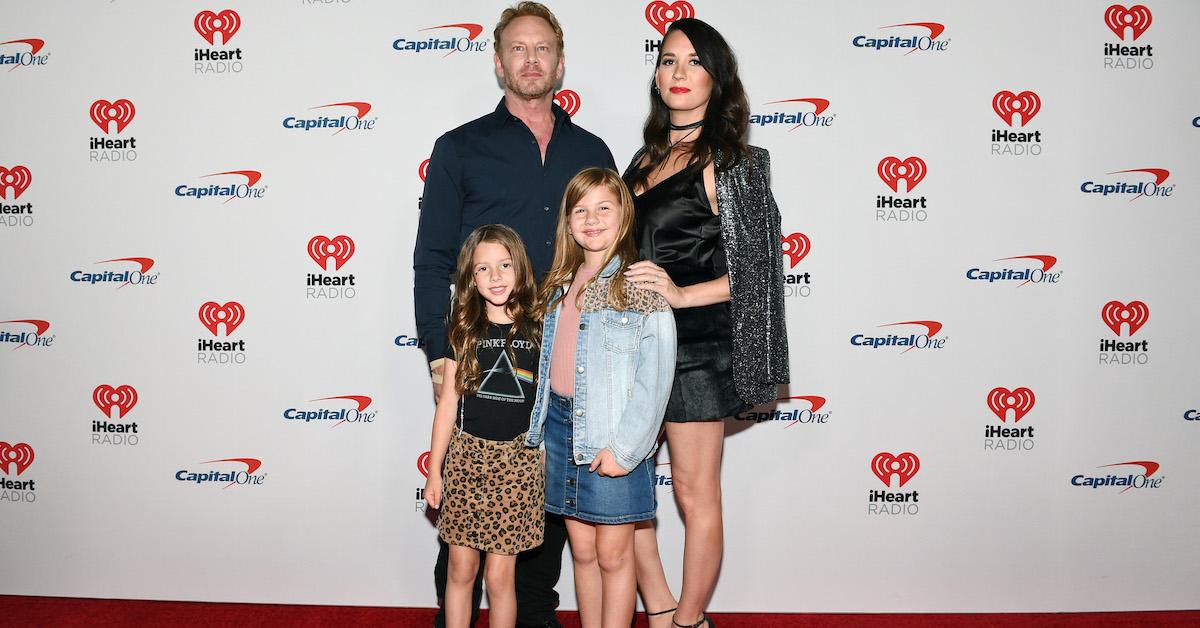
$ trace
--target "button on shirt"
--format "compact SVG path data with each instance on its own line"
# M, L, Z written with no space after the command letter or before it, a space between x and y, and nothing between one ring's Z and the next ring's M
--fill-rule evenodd
M567 113L557 105L551 105L555 120L544 163L536 139L525 123L509 112L502 98L495 111L444 134L436 141L427 170L414 256L414 291L417 328L430 360L443 356L447 339L445 316L449 306L449 290L462 241L478 226L496 223L512 227L525 243L536 278L540 279L550 267L559 206L568 180L581 170L590 167L616 168L611 152L601 139L573 123Z

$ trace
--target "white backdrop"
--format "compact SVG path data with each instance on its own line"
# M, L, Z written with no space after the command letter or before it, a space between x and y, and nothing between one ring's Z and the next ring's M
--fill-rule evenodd
M1178 0L1110 10L1108 2L697 2L552 3L566 31L566 89L578 94L575 121L604 138L623 167L639 144L658 21L690 9L719 29L736 49L757 124L750 139L772 152L774 188L784 219L792 380L777 406L728 423L724 472L727 549L713 611L1021 611L1197 608L1200 405L1196 373L1197 171L1200 136L1200 4ZM432 606L435 533L418 494L432 411L425 361L413 338L411 260L422 182L418 172L438 134L492 110L502 93L492 74L491 31L504 2L413 3L353 1L29 3L4 0L0 25L0 253L5 279L0 295L2 593L153 599ZM669 450L659 458L660 542L668 575L678 592L683 532L671 496ZM353 241L327 269L308 254L310 239L342 235ZM406 49L406 42L453 39L460 52ZM355 115L351 129L286 127ZM891 334L931 347L860 346ZM858 47L869 40L912 41L927 49ZM878 215L879 196L922 212ZM567 608L575 607L568 558L559 588ZM1043 281L967 279L1011 270ZM993 131L1038 133L1024 141L993 143ZM244 197L178 195L214 185ZM230 351L199 351L200 341L228 342ZM1139 487L1085 485L1110 476ZM1016 437L987 439L988 430L1011 429ZM1133 25L1120 37L1107 23ZM1102 353L1102 341L1129 343Z

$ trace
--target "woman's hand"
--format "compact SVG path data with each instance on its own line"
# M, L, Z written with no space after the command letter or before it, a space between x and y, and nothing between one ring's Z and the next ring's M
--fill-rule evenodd
M678 287L666 272L659 266L647 260L643 260L630 265L625 274L626 279L641 287L657 293L663 296L671 307L675 309L687 307L687 297L682 288Z
M603 477L619 477L627 475L629 471L620 466L615 457L608 448L603 448L597 455L589 467L589 472L596 472Z
M426 482L424 492L424 497L427 505L435 509L439 509L441 502L443 490L443 482L440 474L431 471Z

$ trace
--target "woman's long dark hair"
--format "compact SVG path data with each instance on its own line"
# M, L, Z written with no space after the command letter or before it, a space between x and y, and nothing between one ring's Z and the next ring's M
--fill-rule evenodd
M704 123L699 136L688 144L690 156L686 169L693 173L713 162L719 150L721 159L714 167L718 170L725 170L743 157L749 157L746 139L749 126L749 107L742 83L738 75L736 59L730 47L720 33L707 23L692 17L672 22L664 37L663 42L676 30L688 37L696 52L699 62L712 79L712 90L704 117ZM632 177L633 187L644 187L650 174L669 157L671 150L669 139L670 111L656 90L653 76L649 87L650 111L643 132L646 153L640 163L636 165ZM660 63L663 49L660 45L656 71Z

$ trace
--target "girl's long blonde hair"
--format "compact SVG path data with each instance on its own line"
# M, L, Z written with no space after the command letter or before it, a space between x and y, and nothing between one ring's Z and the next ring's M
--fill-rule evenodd
M515 280L507 305L507 312L514 322L507 336L509 359L516 363L512 350L513 339L520 336L534 342L535 348L540 342L540 311L535 308L537 289L530 261L521 238L510 228L503 225L491 224L478 227L467 237L458 255L453 302L448 324L448 338L457 362L455 388L459 395L476 392L481 378L481 369L476 352L477 342L485 337L489 323L484 297L479 293L474 280L473 255L476 248L481 242L491 242L506 247L512 261Z
M583 197L599 186L605 186L620 203L621 222L614 242L604 258L600 268L606 267L614 257L620 257L621 263L609 287L608 302L618 309L628 307L623 294L626 283L624 273L628 266L639 259L633 236L634 222L634 203L629 189L617 173L610 169L592 167L582 170L568 182L560 207L556 232L553 264L542 286L538 309L541 316L550 311L564 294L574 275L584 260L583 249L569 232L570 213ZM598 274L587 281L580 289L579 297L596 281ZM563 287L563 295L556 296L559 287Z

